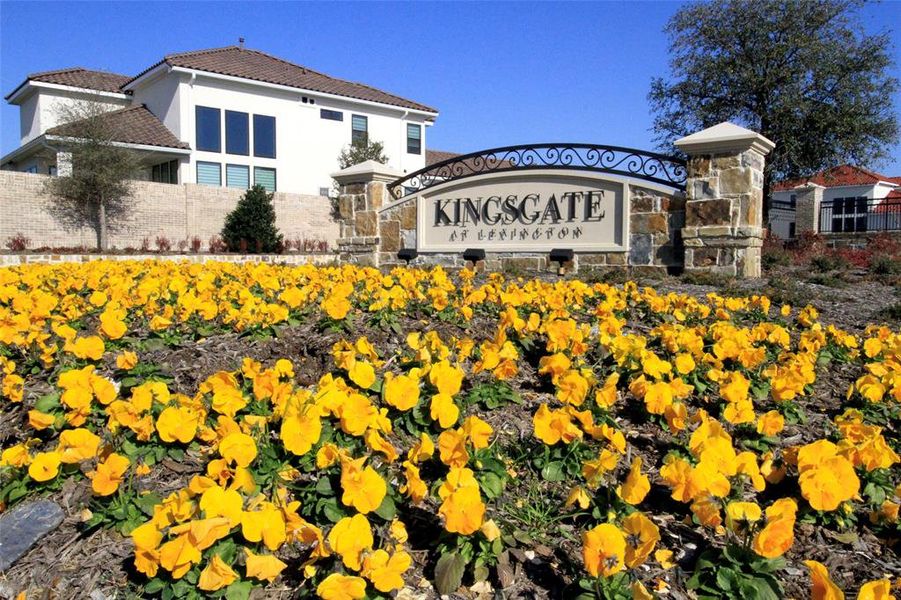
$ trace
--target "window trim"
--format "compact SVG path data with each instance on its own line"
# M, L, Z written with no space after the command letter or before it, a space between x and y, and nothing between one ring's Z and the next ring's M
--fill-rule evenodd
M259 114L254 113L253 116L253 131L252 135L253 139L253 156L258 158L277 159L277 120L275 116ZM257 119L259 118L271 119L272 125L272 155L258 153L257 145Z
M272 193L276 192L278 190L277 177L277 169L273 167L256 166L256 164L253 168L253 184L254 186L258 184L257 179L257 170L271 171L273 176L273 190L267 190L267 192Z
M225 187L233 189L249 189L251 186L251 179L250 166L248 165L233 163L226 163L225 168ZM228 171L229 167L233 167L242 168L247 171L247 186L243 188L239 186L230 186L228 180Z
M221 153L222 149L222 109L199 105L195 105L195 146L198 151ZM199 116L202 110L215 111L216 115L217 137L217 142L215 150L209 147L202 148L200 144L200 120Z
M355 135L358 133L362 133L363 137L363 141L365 144L369 144L368 127L368 116L362 115L352 114L351 123L351 145L355 144ZM365 128L361 130L355 128L355 119L362 119L365 126Z
M419 124L411 123L407 123L407 154L420 155L422 154L422 126ZM418 137L411 137L410 133L412 128L418 131ZM415 151L411 150L411 141L416 141L416 146Z
M225 110L224 122L225 134L225 153L236 156L249 156L251 140L250 119L250 113L239 111ZM246 132L245 142L245 152L235 152L230 149L230 140L233 136L229 135L229 115L243 115L244 119L244 128Z
M198 185L206 185L209 187L215 187L210 184L204 184L199 181L199 170L201 165L214 165L218 167L219 173L219 182L216 187L222 187L222 163L218 162L210 161L201 161L197 160L195 164L195 180Z

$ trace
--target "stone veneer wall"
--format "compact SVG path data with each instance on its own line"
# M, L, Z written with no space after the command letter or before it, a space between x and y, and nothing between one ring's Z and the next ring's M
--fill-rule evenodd
M683 235L685 250L685 265L687 270L702 270L733 275L760 276L760 255L763 237L762 216L764 156L758 150L750 149L739 153L700 155L691 157L688 164L689 178Z
M226 216L236 205L244 190L188 184L175 185L140 181L134 181L133 209L122 222L110 228L110 246L117 248L140 248L145 237L154 249L156 236L166 236L175 249L177 242L199 236L205 249L211 237L220 234ZM52 200L42 192L48 176L0 170L0 245L4 245L10 237L21 234L30 239L29 247L96 247L96 233L93 227L68 227L62 218L54 214ZM330 201L326 197L276 192L273 199L279 229L286 239L326 240L333 249L340 234L339 224L332 218Z
M676 272L681 270L684 258L680 229L685 225L684 196L681 192L665 193L630 184L630 236L628 252L576 253L573 262L564 266L569 270L603 270L628 267L648 272ZM415 198L393 205L384 183L376 181L363 184L345 185L339 198L339 214L342 220L342 239L338 242L342 260L389 267L404 264L397 256L399 249L416 247L417 208ZM489 252L486 247L486 260L475 267L489 270L556 271L559 265L549 262L548 252ZM422 253L411 265L440 265L452 268L468 266L461 253Z

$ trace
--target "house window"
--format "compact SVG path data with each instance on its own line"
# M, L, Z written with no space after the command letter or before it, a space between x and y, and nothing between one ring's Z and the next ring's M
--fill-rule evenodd
M789 203L791 208L796 208L797 197L796 194L791 194L790 197Z
M236 165L228 164L226 167L226 186L236 188L245 189L249 188L249 167L245 165Z
M320 117L323 119L337 121L343 121L343 113L339 111L324 109L320 109Z
M276 191L276 170L271 168L255 167L254 170L254 184L263 186L268 192L272 192Z
M850 197L846 198L837 198L833 200L832 207L832 215L831 232L863 232L867 231L868 207L868 201L866 197Z
M217 152L221 152L221 142L220 109L198 106L196 108L196 144L197 150L204 151Z
M791 239L795 238L796 228L796 223L794 222L790 222L789 225L789 230L788 235L790 240Z
M202 185L217 186L215 187L221 186L221 164L219 163L197 161L197 183Z
M260 115L254 115L254 156L266 158L276 158L276 137L275 118L270 116Z
M37 174L37 166L35 165L29 166L31 167L26 168L24 172L26 173Z
M52 165L48 167L48 173L50 176L54 176L54 177L58 175L58 170L56 166Z
M249 117L248 113L229 111L225 111L226 151L228 154L241 155L245 156L249 154Z
M366 116L356 115L352 115L352 144L364 144L368 143L368 119Z
M172 160L156 165L154 165L151 170L151 181L162 183L178 184L178 160Z
M407 124L407 153L412 154L421 154L421 126L416 124Z

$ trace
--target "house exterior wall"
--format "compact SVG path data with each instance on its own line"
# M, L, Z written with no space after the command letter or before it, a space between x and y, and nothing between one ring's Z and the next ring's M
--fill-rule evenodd
M110 246L117 248L140 248L146 237L153 249L157 236L167 237L175 250L177 243L198 236L206 249L210 238L220 234L226 216L236 205L244 190L211 187L192 184L175 185L138 181L133 184L133 202L126 216L111 229ZM31 240L28 248L96 246L96 232L93 227L68 225L65 216L55 209L53 200L43 193L47 176L0 170L0 243L5 244L8 239L20 234ZM325 241L334 249L339 233L338 224L331 219L329 199L325 197L277 192L273 199L279 229L287 240L303 239Z
M110 110L114 110L126 107L130 104L130 100L126 98L120 99L92 93L41 87L22 101L20 112L21 144L23 145L61 123L61 110L85 101L96 102Z
M821 204L812 209L819 212L821 206L830 206L835 199L853 197L863 197L873 200L879 200L885 198L897 186L881 183L876 184L855 186L836 186L823 189ZM792 223L796 223L796 211L784 210L771 208L769 218L771 231L782 239L790 239L789 230ZM793 194L797 199L801 192L794 190L772 192L772 199L778 202L789 203ZM877 219L872 219L869 228L885 227L886 223ZM831 223L820 223L820 231L828 233L831 229Z
M184 74L172 72L135 90L135 101L146 103L152 112L179 138L196 149L196 106L202 106L220 109L221 152L211 152L194 150L180 174L182 182L196 182L198 161L220 163L224 179L226 164L248 166L252 177L254 167L276 168L277 190L317 195L321 188L332 188L331 173L338 170L338 155L351 141L352 115L367 116L369 140L383 142L390 166L403 172L412 172L425 166L426 126L424 118L399 108L373 106L318 96L301 90L277 89L256 84L222 80L198 74L193 80ZM226 110L249 113L251 149L248 156L225 153L225 114ZM253 155L253 114L276 117L276 159L262 158ZM406 123L422 125L422 151L419 155L407 153ZM323 109L343 112L343 121L323 119L320 115ZM166 106L165 98L175 98ZM303 97L314 101L304 103Z

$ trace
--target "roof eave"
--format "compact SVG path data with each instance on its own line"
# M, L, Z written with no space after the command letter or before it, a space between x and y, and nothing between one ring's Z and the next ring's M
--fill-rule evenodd
M44 89L74 92L124 100L129 98L128 94L121 92L111 92L103 90L58 84L28 79L19 86L5 98L9 104L17 104L19 100L33 91L40 89Z
M178 154L188 155L192 152L190 148L184 148L167 146L143 144L137 144L125 142L115 142L110 142L113 146L142 151L163 151ZM70 136L45 135L46 141L56 142L64 144L68 142L77 142L78 138Z
M41 134L19 147L0 158L0 166L13 162L23 157L26 157L32 154L43 146L47 140L45 135Z
M141 83L150 79L151 79L161 72L165 72L167 73L174 69L164 60L154 66L146 70L137 76L125 83L121 88L124 91L132 91Z
M178 66L172 66L171 71L208 77L221 80L247 84L296 93L304 93L332 99L354 102L366 105L389 109L400 112L407 112L435 119L439 115L438 111L433 112L391 104L360 99L352 97L285 85L267 82L241 77L221 74L209 71Z

